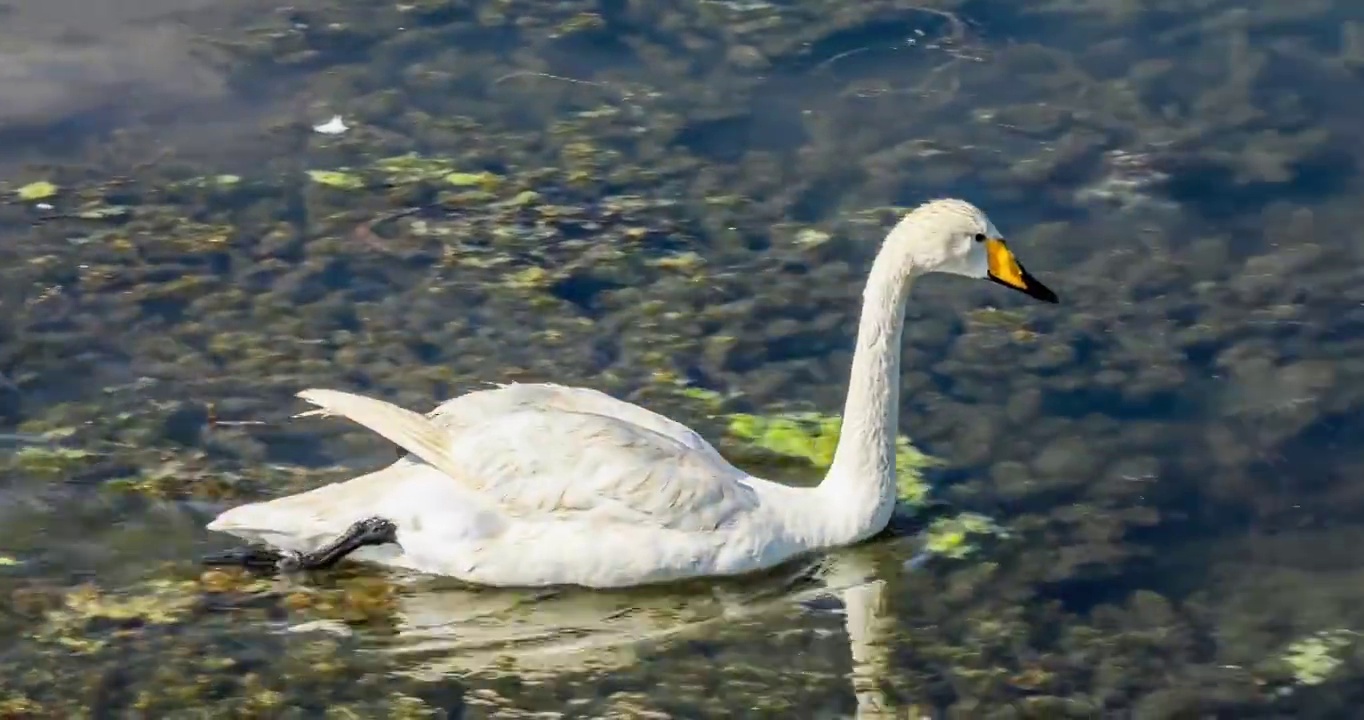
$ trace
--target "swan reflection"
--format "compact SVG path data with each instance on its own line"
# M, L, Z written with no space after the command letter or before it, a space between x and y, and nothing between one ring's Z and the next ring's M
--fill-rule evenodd
M403 674L428 682L457 677L469 679L514 676L526 682L630 668L653 652L688 640L715 643L734 642L752 646L754 633L818 632L815 624L791 619L810 612L841 613L852 660L850 680L858 718L899 718L885 689L890 670L890 642L895 624L887 609L887 581L878 577L866 547L834 554L796 568L739 583L706 582L613 592L579 590L515 591L440 585L441 581L415 580L402 591L392 618L395 634L369 643L373 650L391 655ZM292 629L349 632L339 624L308 623Z

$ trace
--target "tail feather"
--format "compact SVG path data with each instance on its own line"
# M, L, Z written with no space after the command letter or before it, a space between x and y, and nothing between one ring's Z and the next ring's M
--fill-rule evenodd
M298 397L318 407L301 415L337 415L342 416L377 433L454 479L459 480L463 473L450 455L448 434L428 417L384 401L341 391L322 389L307 389L297 393Z
M268 502L240 506L224 511L206 526L207 530L227 533L252 542L257 542L281 549L295 551L309 551L333 537L339 532L338 523L304 513L289 514L288 508L281 508Z
M443 482L446 477L440 470L427 464L410 461L401 461L366 474L298 493L226 509L206 526L210 530L228 533L249 540L288 550L307 551L333 539L353 523L384 511L389 500L395 497L401 498L409 485L436 476Z

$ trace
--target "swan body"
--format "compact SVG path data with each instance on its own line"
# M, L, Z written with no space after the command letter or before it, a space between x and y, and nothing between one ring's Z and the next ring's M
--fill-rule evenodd
M341 415L394 442L409 454L383 469L310 491L226 510L207 527L288 552L310 552L367 518L383 518L395 531L389 539L351 553L357 559L494 586L550 586L624 587L701 576L735 575L769 568L804 553L857 543L887 526L895 501L895 439L898 433L900 340L907 292L914 277L932 271L990 279L1052 303L1056 297L1022 269L982 211L960 200L937 200L910 211L891 231L876 258L866 288L840 442L825 480L814 488L797 488L759 479L732 466L703 437L680 423L592 389L546 384L511 384L458 396L423 415L380 400L335 390L308 389L298 395L318 409L304 414Z

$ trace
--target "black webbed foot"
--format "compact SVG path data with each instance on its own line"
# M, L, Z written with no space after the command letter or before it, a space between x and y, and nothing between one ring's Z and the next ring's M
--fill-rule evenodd
M288 572L328 569L357 549L397 542L396 525L384 518L372 517L354 523L334 540L313 551L302 553L276 550L262 547L249 547L230 550L205 557L203 563L211 565L234 565L254 569L264 569Z
M256 570L277 570L283 556L279 551L263 546L246 546L222 551L204 556L201 560L201 564L209 566L233 566Z
M313 551L306 553L291 553L281 559L280 566L282 570L316 570L329 568L333 566L347 555L362 547L383 545L397 542L397 529L395 524L384 518L372 517L355 522L333 541Z

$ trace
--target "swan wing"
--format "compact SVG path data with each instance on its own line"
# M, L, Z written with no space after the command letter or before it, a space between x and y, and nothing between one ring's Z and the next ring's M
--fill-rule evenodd
M720 458L718 451L695 431L683 424L635 404L624 401L594 389L547 383L509 383L492 389L468 393L444 402L429 414L440 425L454 431L460 431L486 422L494 417L525 410L559 410L594 414L618 419L663 435L686 446Z
M538 398L505 393L503 388L454 399L426 416L374 398L333 390L309 389L298 396L319 408L313 413L343 416L377 433L498 506L507 515L528 518L615 522L691 531L713 530L756 506L757 500L743 473L726 462L703 440L699 446L667 425L662 430L634 420L640 413L624 413L597 398L576 405L565 400L570 395L556 392ZM610 409L615 415L591 411Z

